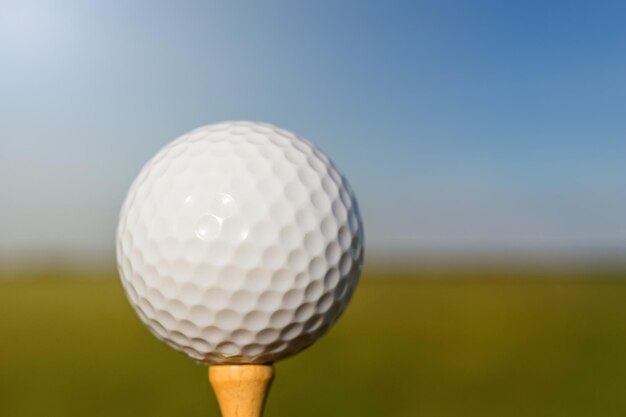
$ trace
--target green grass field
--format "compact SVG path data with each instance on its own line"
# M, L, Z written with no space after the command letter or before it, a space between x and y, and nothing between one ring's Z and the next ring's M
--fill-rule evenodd
M277 374L265 416L332 417L547 416L625 416L626 412L626 283L626 274L616 271L568 279L481 278L475 271L470 278L459 271L444 279L407 274L392 276L372 273L364 278L352 304L338 325L321 341L297 357L277 364ZM218 416L218 410L206 379L206 368L195 364L153 338L134 315L116 278L86 279L0 280L0 416L68 416Z

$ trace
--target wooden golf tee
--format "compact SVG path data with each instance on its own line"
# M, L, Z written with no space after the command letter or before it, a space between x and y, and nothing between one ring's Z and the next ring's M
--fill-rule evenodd
M273 366L261 364L246 364L244 365L219 365L209 366L209 380L214 390L223 417L261 417L268 392L274 376Z

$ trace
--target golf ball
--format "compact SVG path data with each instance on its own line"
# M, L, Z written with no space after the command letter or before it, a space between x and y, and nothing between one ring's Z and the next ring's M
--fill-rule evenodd
M363 260L363 227L354 193L332 162L315 146L292 133L269 124L252 122L224 122L198 128L180 137L162 149L144 167L132 185L121 211L116 246L119 272L128 299L142 321L156 337L198 361L210 364L264 363L276 361L304 349L325 333L346 308L358 282Z

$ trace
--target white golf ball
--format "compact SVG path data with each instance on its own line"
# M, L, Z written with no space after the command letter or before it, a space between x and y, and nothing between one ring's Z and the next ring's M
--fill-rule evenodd
M363 227L355 197L349 185L330 160L311 143L287 131L265 123L243 122L224 122L195 129L166 146L144 167L131 187L121 212L117 238L118 267L127 296L142 321L158 338L194 359L208 364L273 362L302 350L324 334L343 312L357 285L363 261Z

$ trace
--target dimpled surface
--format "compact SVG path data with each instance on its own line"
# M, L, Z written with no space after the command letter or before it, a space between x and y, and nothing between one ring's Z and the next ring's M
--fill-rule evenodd
M261 363L274 361L296 353L314 342L334 323L346 307L358 282L363 258L363 227L354 195L347 182L323 153L307 141L287 131L268 124L249 122L224 122L195 129L166 146L144 167L131 187L121 212L117 238L118 267L127 296L142 321L158 338L194 359L206 363Z

